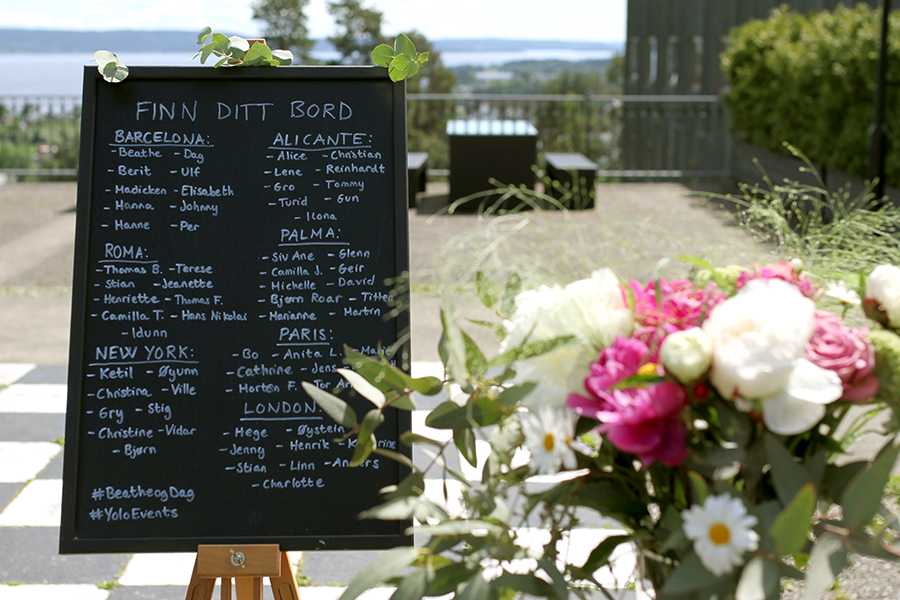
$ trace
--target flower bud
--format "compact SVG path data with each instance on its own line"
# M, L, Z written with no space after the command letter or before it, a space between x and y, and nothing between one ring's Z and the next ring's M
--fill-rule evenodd
M867 316L887 327L894 329L900 328L900 269L896 265L878 265L869 275L866 283L864 307Z
M692 383L700 379L710 368L712 357L712 339L700 328L696 327L689 329L670 333L661 344L659 356L660 361L668 373L684 384Z

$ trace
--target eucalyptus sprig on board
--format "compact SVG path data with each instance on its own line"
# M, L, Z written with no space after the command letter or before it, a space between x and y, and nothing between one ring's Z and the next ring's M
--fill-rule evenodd
M396 39L393 47L387 44L381 44L372 51L372 58L376 65L387 68L392 81L401 81L416 74L421 66L428 62L429 52L417 52L414 44L405 34L399 34Z
M110 83L119 83L128 77L129 71L128 67L113 53L105 50L101 50L94 53L94 57L93 61L98 63L98 70L106 81Z
M197 34L197 42L201 47L190 60L200 57L200 61L203 65L212 54L220 58L214 67L227 66L273 66L290 65L293 60L293 53L288 50L272 50L264 41L258 40L252 41L236 36L228 37L221 33L214 33L210 27L206 27Z

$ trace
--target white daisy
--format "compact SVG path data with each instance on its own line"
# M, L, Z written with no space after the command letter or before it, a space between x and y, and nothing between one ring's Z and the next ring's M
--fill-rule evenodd
M825 295L836 299L845 305L851 305L856 306L861 304L859 294L848 286L846 282L842 280L830 281L826 284Z
M541 474L555 474L562 468L570 470L577 466L576 458L571 446L573 440L575 424L575 415L568 410L556 410L546 406L538 408L536 412L524 412L519 415L527 447L530 452L532 471Z
M737 566L743 564L743 553L758 549L759 535L752 529L758 522L756 516L748 515L742 500L725 495L707 497L702 507L696 504L681 512L683 520L683 529L687 537L693 541L695 550L702 564L714 575L719 576L729 573Z

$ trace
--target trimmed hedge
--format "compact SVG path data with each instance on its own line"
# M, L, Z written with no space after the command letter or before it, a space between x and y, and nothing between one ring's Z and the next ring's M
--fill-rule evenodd
M880 37L880 11L861 4L851 8L840 6L834 11L800 15L783 6L774 10L769 19L752 21L730 31L730 44L722 57L723 67L730 83L730 90L723 98L731 110L732 124L748 143L779 153L788 153L782 143L787 142L802 151L814 162L866 177L868 168L869 138L874 112L875 67ZM894 184L900 181L900 142L895 136L900 130L900 105L897 86L888 86L885 122L889 141L886 163L886 180ZM900 13L891 13L887 78L888 82L900 82Z

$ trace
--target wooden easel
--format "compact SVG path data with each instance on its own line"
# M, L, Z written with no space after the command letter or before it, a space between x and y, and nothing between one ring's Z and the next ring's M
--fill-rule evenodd
M231 586L233 577L237 600L262 600L263 592L263 578L268 577L276 600L299 600L299 593L293 569L286 552L281 552L279 545L199 545L190 584L187 591L186 600L211 600L217 578L221 578L221 600L231 600Z

